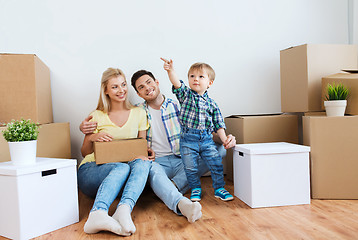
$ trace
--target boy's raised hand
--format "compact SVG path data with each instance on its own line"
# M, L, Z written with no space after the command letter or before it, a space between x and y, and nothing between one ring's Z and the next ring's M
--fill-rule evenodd
M173 61L172 59L168 60L164 58L160 58L163 62L164 60L164 66L163 66L166 71L170 71L174 69L173 66Z
M174 70L173 64L173 60L172 59L168 60L164 58L160 58L163 62L164 60L164 70L166 70L168 74L170 80L174 87L175 88L177 89L178 88L181 86L181 83Z

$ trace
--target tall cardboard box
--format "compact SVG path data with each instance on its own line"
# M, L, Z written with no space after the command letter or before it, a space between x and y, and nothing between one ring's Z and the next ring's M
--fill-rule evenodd
M322 77L339 72L343 69L356 69L358 64L357 55L358 50L357 45L341 45L319 44L306 44L294 47L293 47L280 51L280 63L281 85L281 112L296 112L321 111L321 81Z
M9 122L13 119L18 120L22 118L31 120L40 124L53 122L52 104L50 80L50 72L48 67L34 54L0 54L0 123L5 123Z
M70 127L69 123L51 123L49 124L44 124L40 125L38 138L37 145L37 157L60 158L68 159L71 158L71 150L70 131ZM2 135L2 131L7 127L0 127L0 162L10 161L10 156L8 144Z
M354 115L358 115L358 73L339 73L331 75L322 78L322 110L324 110L324 106L323 102L325 101L325 97L327 94L327 85L330 84L334 83L336 84L341 83L345 85L345 86L349 88L349 97L347 100L347 105L345 113L347 114Z
M319 116L305 116L303 119L303 130L304 144L311 147L310 157L311 165L311 182L312 198L319 199L358 199L358 150L357 146L358 140L358 116L331 117Z
M297 115L283 114L267 114L265 115L233 115L225 118L226 129L226 133L235 136L237 144L256 143L279 142L299 143L298 134L298 119ZM225 165L227 179L233 180L233 149L229 149L227 152Z

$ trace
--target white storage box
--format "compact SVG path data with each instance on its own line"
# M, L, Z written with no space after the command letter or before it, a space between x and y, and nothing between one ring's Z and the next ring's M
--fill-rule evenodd
M0 163L0 235L12 239L30 239L69 225L79 221L76 166L77 160L46 158L37 158L36 164L24 166L15 166L8 162L4 162Z
M310 204L310 189L309 166L309 155L310 147L294 144L281 142L275 143L265 143L239 144L235 146L234 153L234 194L240 199L252 208L292 205L305 204Z

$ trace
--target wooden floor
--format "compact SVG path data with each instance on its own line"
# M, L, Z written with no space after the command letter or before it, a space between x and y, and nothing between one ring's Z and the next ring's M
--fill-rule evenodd
M311 205L305 205L252 209L237 198L229 202L223 202L213 197L210 177L203 177L203 198L201 202L203 209L203 217L198 221L192 224L188 223L185 217L178 216L168 209L153 193L150 189L146 189L140 198L132 214L133 220L137 229L136 233L125 239L149 239L163 240L174 239L249 239L281 239L285 240L292 239L358 239L358 200L312 200ZM94 201L80 193L79 197L80 205L80 222L42 236L35 238L36 240L55 239L61 240L66 239L119 239L117 235L106 232L90 235L83 232L83 227L93 202ZM227 181L227 189L233 194L233 186L232 182ZM117 199L110 209L110 213L114 212Z

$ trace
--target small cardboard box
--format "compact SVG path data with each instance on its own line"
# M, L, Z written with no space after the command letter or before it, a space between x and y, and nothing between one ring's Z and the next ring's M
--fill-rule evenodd
M266 114L264 115L233 115L225 118L226 130L226 134L232 134L236 139L237 144L257 143L274 142L284 142L297 143L299 142L298 135L298 115L282 114ZM228 149L225 162L226 174L227 179L233 180L233 149Z
M347 114L354 115L358 115L358 73L339 73L331 75L322 78L322 110L324 110L324 105L323 103L327 94L327 85L330 84L334 83L336 84L341 83L345 85L345 86L349 88L349 97L347 100L347 105L345 113Z
M138 138L134 139L126 139L116 140L109 142L94 142L94 151L96 163L100 164L112 162L126 162L136 159L134 158L141 155L144 156L148 156L147 146L147 142L145 139Z
M280 63L281 85L281 112L296 112L321 111L321 81L322 77L339 72L343 69L356 69L358 65L357 54L358 50L357 45L341 45L319 44L306 44L294 47L293 47L280 51Z
M358 199L358 150L357 146L358 138L358 116L331 117L319 116L305 116L303 119L303 140L305 145L309 145L311 149L310 159L311 163L311 180L312 198L319 199Z
M70 131L70 127L69 123L51 123L49 124L44 124L40 125L38 138L37 145L37 157L62 158L68 159L71 158L71 146ZM6 129L6 127L0 127L0 162L10 161L10 156L8 144L2 135L2 131Z
M9 123L12 119L19 120L22 118L26 119L30 119L35 122L40 124L53 122L52 103L51 93L50 72L48 67L34 54L0 54L0 123Z
M0 235L12 239L17 239L24 240L33 238L75 223L79 221L78 195L77 184L77 174L76 167L77 161L72 159L61 159L37 158L36 164L23 166L16 166L8 162L0 163L0 190L1 194L0 201Z
M300 145L282 142L280 143L268 143L240 144L236 145L234 152L234 194L240 199L252 208L306 204L310 204L310 190L309 167L309 147Z

